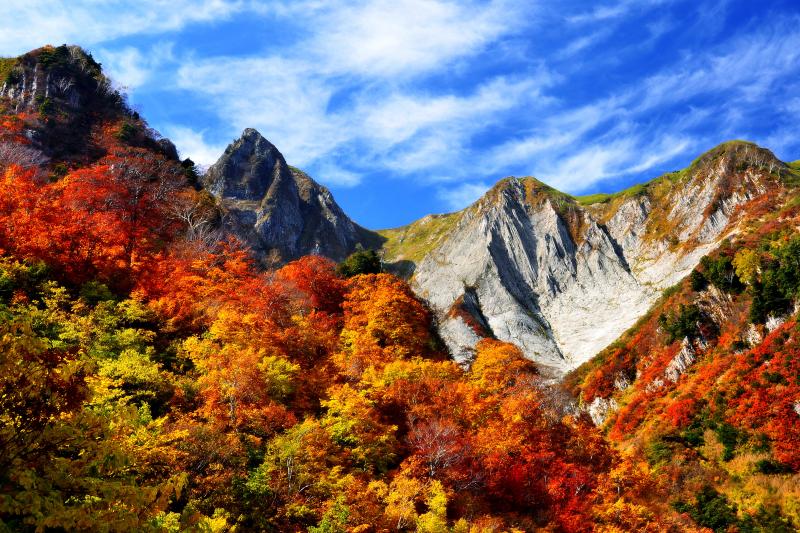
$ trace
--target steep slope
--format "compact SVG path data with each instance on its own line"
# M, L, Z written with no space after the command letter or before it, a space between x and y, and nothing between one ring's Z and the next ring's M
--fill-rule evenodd
M28 110L29 98L15 91L0 98L0 437L0 531L197 531L547 530L579 533L641 523L660 530L684 530L689 521L668 512L659 489L636 464L611 449L594 426L549 396L534 365L513 346L491 340L481 343L471 370L460 368L439 349L430 312L404 281L386 273L340 278L332 260L309 255L266 274L240 248L215 242L216 203L197 184L193 168L162 152L157 138L121 103L101 110L79 95L79 105L56 101L57 112ZM271 236L304 246L328 239L313 218L321 213L336 232L346 220L325 191L301 173L289 169L276 149L251 131L205 181L230 210L254 211L273 223ZM58 52L65 74L76 66L68 46ZM75 130L86 145L58 138ZM630 487L619 487L620 474L631 478Z
M736 229L738 207L780 186L780 176L790 171L768 151L746 142L731 142L718 147L700 157L688 168L618 194L573 199L531 178L509 178L501 181L478 202L447 219L446 229L424 240L416 229L385 231L387 260L418 260L412 279L413 287L431 304L439 318L441 334L458 360L468 360L478 339L487 335L518 344L526 355L557 374L582 363L613 341L649 309L662 291L687 275L702 257ZM428 242L431 249L422 254L403 243Z
M319 254L338 260L343 259L360 244L367 247L376 245L380 238L351 221L336 203L329 191L301 171L289 166L277 148L253 129L246 129L238 140L229 145L218 161L209 168L202 180L203 186L218 199L225 212L224 222L226 229L251 246L257 258L267 266L278 264L309 254Z
M564 384L618 447L643 454L659 476L669 480L674 507L693 516L700 524L722 531L734 524L742 531L796 531L800 524L800 346L798 311L800 288L800 193L797 188L800 174L784 173L783 180L788 186L754 200L742 214L738 233L705 257L689 277L666 292L649 313L612 345L567 376ZM715 513L720 521L711 525Z

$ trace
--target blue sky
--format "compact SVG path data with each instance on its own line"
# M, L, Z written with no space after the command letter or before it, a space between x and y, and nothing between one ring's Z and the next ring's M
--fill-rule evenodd
M44 44L78 43L92 52L150 125L175 142L182 155L209 165L245 127L256 127L283 152L289 163L302 168L331 189L348 215L369 228L400 226L424 215L464 208L501 177L533 175L561 190L576 194L616 190L687 165L696 155L727 139L744 138L768 147L784 160L800 159L800 2L663 0L449 2L433 0L366 2L208 0L68 1L7 0L0 5L0 55L13 56Z

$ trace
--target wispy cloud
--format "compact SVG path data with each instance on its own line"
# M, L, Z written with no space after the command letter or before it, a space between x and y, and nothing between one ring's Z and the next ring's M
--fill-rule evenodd
M198 132L188 127L174 124L170 124L165 127L163 133L179 148L179 155L183 158L190 157L194 162L202 167L207 167L214 163L220 156L226 146L220 144L218 145L208 143L205 138L204 132Z
M454 59L473 53L513 29L516 7L513 3L500 1L480 2L453 2L429 0L381 0L373 2L354 2L347 6L337 5L314 15L315 35L300 48L304 55L314 57L322 72L355 74L373 77L417 74L424 71L446 68Z
M790 154L800 149L794 130L798 114L796 73L800 67L799 14L752 13L751 20L731 20L733 3L741 13L744 0L694 3L687 0L609 0L589 5L578 1L558 4L517 0L344 0L336 3L319 0L174 0L40 2L11 0L0 5L0 49L7 55L47 43L74 42L92 47L118 84L167 108L190 102L200 121L172 111L154 125L174 140L183 155L207 165L215 160L225 144L245 127L255 127L278 146L291 163L308 169L321 181L337 187L370 187L382 179L408 179L450 209L467 205L503 175L533 175L569 192L616 186L674 166L727 137L750 137ZM214 48L197 45L196 32L236 31L240 24L262 28L263 35L250 28L247 40L233 34ZM677 10L693 14L691 23L675 23Z
M217 0L173 0L169 2L158 0L139 0L132 2L121 0L102 1L58 0L53 1L35 0L6 0L0 4L0 18L4 27L0 33L0 49L7 53L21 53L46 44L73 44L92 45L128 35L147 34L156 34L179 29L194 23L219 21L251 7L249 2Z
M132 46L127 46L117 49L100 48L96 52L96 57L106 65L106 72L117 85L127 91L132 91L150 81L157 69L173 59L173 43L161 43L151 47L145 52Z
M490 188L489 184L480 182L478 183L467 183L452 187L439 187L437 196L442 199L451 210L458 210L474 202L482 196Z
M469 57L501 34L515 31L506 19L512 8L506 3L458 4L425 0L410 0L402 2L368 4L347 9L327 8L313 14L315 31L308 38L271 56L241 57L186 58L177 74L177 88L205 95L235 131L252 125L274 140L291 161L324 169L324 160L344 150L360 149L359 158L362 164L380 165L402 174L451 161L456 153L463 151L471 136L523 102L548 101L540 92L553 81L548 71L533 66L529 74L513 76L499 75L491 77L468 93L428 90L414 83L434 68ZM346 105L334 106L335 98L346 97Z

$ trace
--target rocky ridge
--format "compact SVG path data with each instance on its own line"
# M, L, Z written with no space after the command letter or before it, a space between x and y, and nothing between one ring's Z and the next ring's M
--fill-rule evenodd
M256 257L266 266L272 266L309 254L320 254L340 261L359 246L375 247L379 241L377 236L354 223L335 202L329 190L316 182L303 172L288 165L279 150L255 130L247 128L239 139L230 144L217 162L210 167L202 179L203 186L217 198L224 213L223 222L227 231L235 235L251 247Z
M787 168L768 151L749 143L729 142L699 157L689 168L617 194L574 199L531 178L509 178L501 181L481 199L460 213L450 216L448 226L430 237L432 245L415 265L411 284L431 304L439 319L441 335L457 360L468 363L476 341L487 335L518 344L528 356L556 376L583 363L616 339L651 307L663 290L686 276L708 252L736 230L737 208L780 184L779 176ZM414 240L408 232L394 230L394 234L382 233L389 238L387 260L406 260L403 245L392 241L393 235Z
M159 152L172 160L178 160L177 150L173 144L150 129L137 113L128 107L124 95L115 89L91 54L77 46L60 45L38 48L15 58L0 58L0 112L25 117L26 127L24 134L30 142L25 148L25 154L9 154L3 151L8 147L0 145L0 152L8 159L24 166L63 163L72 164L84 164L103 156L105 151L92 133L99 128L122 126L124 130L116 131L127 144Z

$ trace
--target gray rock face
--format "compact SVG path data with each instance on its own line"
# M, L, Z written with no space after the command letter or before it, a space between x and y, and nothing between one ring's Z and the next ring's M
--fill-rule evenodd
M268 267L309 254L320 254L339 261L354 250L357 244L369 246L375 238L371 233L357 225L345 215L328 190L300 171L289 166L277 148L253 129L246 129L238 140L229 145L218 161L210 167L202 179L203 186L217 198L225 211L224 223L226 229L251 247L256 257Z
M77 46L62 46L57 48L39 49L28 53L18 58L5 80L0 83L0 98L8 98L15 112L38 112L46 99L53 105L58 105L63 110L76 110L86 105L98 95L104 96L112 92L109 81L101 74L99 65L83 50Z
M586 207L530 178L504 180L475 204L463 211L449 235L420 261L411 282L419 294L429 302L439 318L441 334L456 359L467 364L481 335L473 323L485 320L492 336L518 345L528 357L556 377L586 361L617 338L643 316L664 290L689 274L703 256L736 230L736 208L766 191L774 179L771 172L781 164L768 151L743 143L716 149L682 174L657 180L640 192L617 197ZM456 314L452 309L468 295L474 321L465 315L465 305Z

